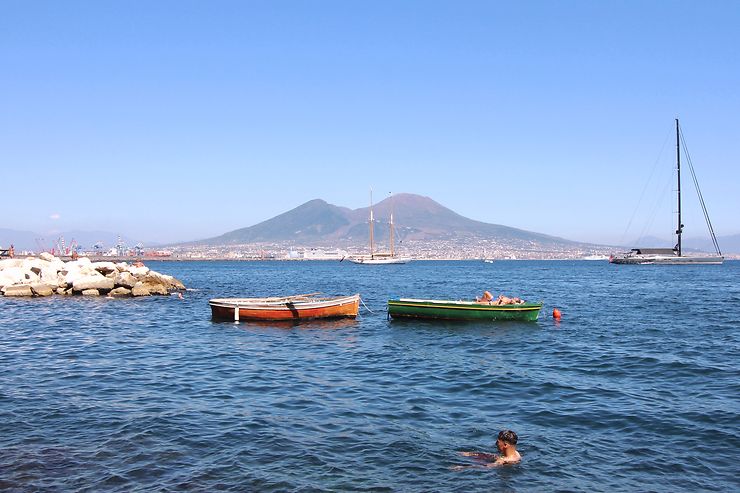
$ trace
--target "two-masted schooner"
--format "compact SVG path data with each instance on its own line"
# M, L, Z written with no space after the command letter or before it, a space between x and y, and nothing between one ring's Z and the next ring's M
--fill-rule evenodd
M375 251L374 233L374 221L372 194L372 189L370 195L369 222L369 245L370 251L369 255L354 256L349 258L350 261L357 264L374 265L399 264L404 264L413 260L409 257L398 256L394 250L394 234L395 236L392 208L390 213L389 228L389 252L379 252Z

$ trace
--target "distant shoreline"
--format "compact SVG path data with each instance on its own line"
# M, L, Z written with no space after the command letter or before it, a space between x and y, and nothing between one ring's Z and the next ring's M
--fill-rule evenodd
M169 257L157 256L81 256L77 258L87 258L94 262L112 262L116 263L123 262L150 262L154 261L171 262L193 262L204 261L208 262L219 261L242 262L273 261L278 262L344 262L337 259L300 259L278 258L249 258L215 257L202 258L182 257L173 256ZM597 262L606 262L607 260L598 260L578 258L543 258L531 259L527 258L509 259L503 258L501 259L494 259L493 265L497 262L514 261L572 261ZM461 258L414 258L413 261L452 261L479 262L483 263L483 259ZM731 261L740 259L739 255L725 255L725 260ZM38 255L17 255L13 258L24 258L35 257ZM71 256L61 256L60 259L66 262L73 260Z

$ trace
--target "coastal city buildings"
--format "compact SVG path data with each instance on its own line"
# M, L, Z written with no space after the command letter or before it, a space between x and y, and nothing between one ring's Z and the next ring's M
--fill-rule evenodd
M534 242L506 243L488 240L472 241L439 240L431 241L412 240L396 247L397 254L421 260L459 260L492 259L496 260L559 259L605 258L615 251L614 247L594 245L583 245L576 247L555 247ZM347 257L367 254L366 247L357 245L326 246L322 247L299 245L287 242L285 243L268 243L233 245L202 245L176 246L169 248L172 252L171 258L196 260L201 259L257 260L341 260Z

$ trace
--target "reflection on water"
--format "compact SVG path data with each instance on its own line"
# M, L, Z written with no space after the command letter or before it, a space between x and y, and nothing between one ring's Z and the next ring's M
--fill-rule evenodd
M359 320L351 318L335 318L331 319L297 319L273 321L247 320L243 320L238 322L232 321L225 321L217 319L211 320L215 324L223 324L239 326L243 328L288 329L294 328L307 329L343 329L356 327L360 324Z

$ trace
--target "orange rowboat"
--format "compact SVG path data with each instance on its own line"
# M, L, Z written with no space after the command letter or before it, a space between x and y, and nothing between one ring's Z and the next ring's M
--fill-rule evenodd
M209 301L212 312L212 318L216 319L237 321L244 320L299 320L329 318L355 318L358 314L360 299L360 294L338 297L315 297L315 294L265 298L231 298L213 299Z

